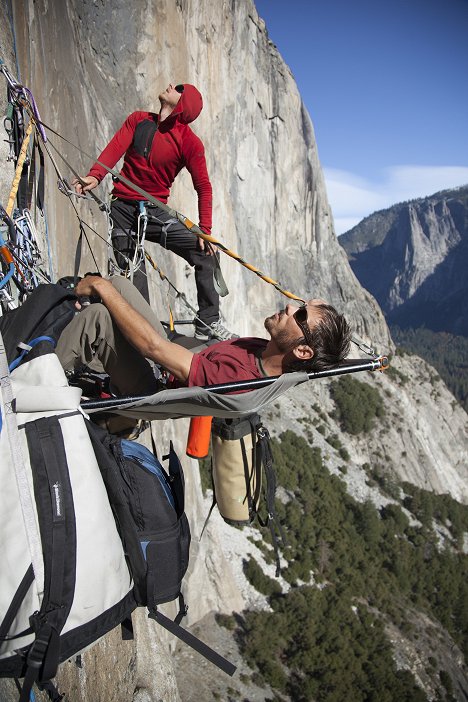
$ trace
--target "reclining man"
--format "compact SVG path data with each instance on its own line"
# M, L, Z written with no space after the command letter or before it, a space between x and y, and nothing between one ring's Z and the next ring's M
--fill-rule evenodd
M344 317L322 300L314 299L299 308L289 304L281 311L265 319L264 325L271 339L243 338L219 342L196 353L166 339L160 323L142 296L126 278L118 277L107 280L97 276L87 276L77 284L76 292L78 296L100 298L101 302L89 305L76 315L61 334L57 347L57 354L65 370L74 370L99 359L113 386L121 395L152 394L161 388L147 359L165 368L174 378L173 385L200 386L279 375L285 372L298 370L317 371L335 366L346 358L350 343L350 329Z

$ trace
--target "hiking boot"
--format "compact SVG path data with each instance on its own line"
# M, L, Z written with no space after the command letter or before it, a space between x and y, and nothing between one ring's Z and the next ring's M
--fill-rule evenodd
M238 338L239 336L230 332L227 328L223 326L219 319L209 325L197 322L195 325L195 330L194 337L202 341L206 341L212 339L217 339L221 341Z

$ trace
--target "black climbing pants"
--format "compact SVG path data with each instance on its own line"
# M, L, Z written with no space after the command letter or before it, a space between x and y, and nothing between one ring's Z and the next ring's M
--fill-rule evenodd
M219 295L215 289L213 276L214 266L213 256L209 256L199 248L198 238L181 223L159 207L146 203L148 217L145 240L156 243L180 256L195 269L195 278L197 290L198 316L204 323L209 325L219 319ZM124 270L128 269L128 263L125 257L132 259L135 248L134 237L138 227L139 201L115 199L112 203L111 214L113 221L112 241L116 263ZM145 298L149 302L149 295L144 261L133 277L133 283ZM124 256L119 255L120 251Z

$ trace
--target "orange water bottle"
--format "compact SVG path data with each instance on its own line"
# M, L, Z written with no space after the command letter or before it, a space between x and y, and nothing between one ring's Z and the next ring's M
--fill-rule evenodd
M186 448L186 454L190 457L199 459L206 458L209 452L211 432L211 428L213 417L211 416L199 416L191 418Z

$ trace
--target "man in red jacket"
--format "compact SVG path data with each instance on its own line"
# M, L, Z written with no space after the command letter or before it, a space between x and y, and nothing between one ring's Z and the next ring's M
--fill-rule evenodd
M120 174L165 204L175 178L184 166L189 171L198 196L199 226L206 233L211 234L212 216L212 189L207 170L203 143L188 125L197 118L203 107L202 96L192 84L174 85L170 84L159 96L161 107L159 114L140 111L131 114L97 159L112 169L122 156L125 158ZM135 239L142 202L146 207L148 216L146 239L156 242L185 259L195 270L200 323L195 324L195 337L202 339L213 338L226 339L232 335L219 323L219 297L213 283L214 250L159 207L149 204L125 182L119 180L114 184L111 216L114 223L112 240L117 263L122 269L126 269L135 249ZM95 162L86 177L72 181L76 191L81 193L94 189L107 174L107 170ZM149 301L144 261L134 277L134 284Z

